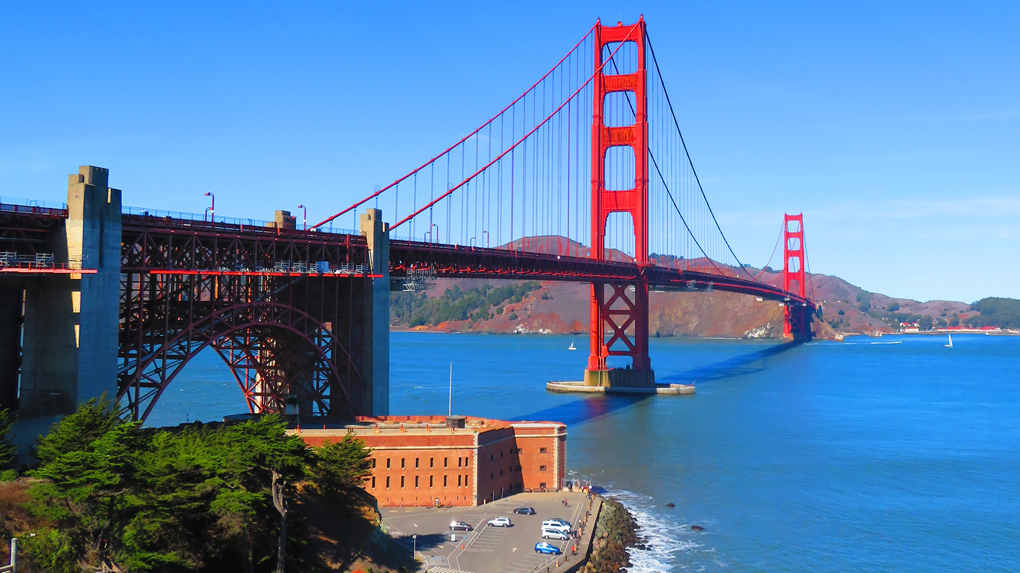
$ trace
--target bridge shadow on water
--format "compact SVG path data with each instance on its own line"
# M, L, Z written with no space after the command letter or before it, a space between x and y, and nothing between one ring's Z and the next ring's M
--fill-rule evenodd
M655 395L601 394L581 395L579 399L541 410L511 417L512 420L542 420L563 422L569 426L594 420L653 398ZM799 346L802 342L789 342L779 344L754 352L734 357L727 360L656 379L658 383L664 384L675 383L700 383L718 381L739 376L754 374L766 370L765 360L791 350Z
M779 344L754 352L734 357L717 363L699 367L687 371L656 379L660 383L700 383L717 381L734 377L754 374L766 370L765 360L791 350L801 345L800 341Z
M597 419L615 412L638 404L643 401L650 399L653 395L601 394L581 394L578 399L539 411L510 417L513 420L554 421L565 423L569 426Z

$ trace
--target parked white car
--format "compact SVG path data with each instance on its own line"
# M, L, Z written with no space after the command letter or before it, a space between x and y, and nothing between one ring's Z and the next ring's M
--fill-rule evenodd
M569 540L569 534L566 532L557 530L549 529L542 529L542 539L562 540Z
M498 517L487 521L488 525L494 527L510 527L513 525L511 521L508 517Z
M561 531L565 533L570 533L571 529L570 525L561 522L557 520L547 520L543 521L541 526L543 530L550 529L550 530Z

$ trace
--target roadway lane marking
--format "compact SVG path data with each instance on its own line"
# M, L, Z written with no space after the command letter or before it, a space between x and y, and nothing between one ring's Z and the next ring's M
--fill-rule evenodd
M459 570L459 556L463 554L465 550L470 547L472 543L476 540L482 531L486 528L487 524L485 517L482 517L477 523L474 528L474 531L467 533L464 539L449 555L448 559L451 564L456 563Z
M563 561L566 556L568 546L572 543L578 542L573 539L556 542L544 539L542 540L553 545L560 549L562 554L558 555L535 554L539 561L529 569L518 570L516 563L501 570L500 573L539 573L543 567L554 567L556 561ZM572 530L577 530L575 526L579 523L581 511L584 509L584 503L580 503L575 505L572 517L570 521L572 524ZM522 561L526 561L525 565L536 562L532 559Z
M478 534L466 551L483 552L494 552L503 542L508 533L507 528L497 528L486 525Z

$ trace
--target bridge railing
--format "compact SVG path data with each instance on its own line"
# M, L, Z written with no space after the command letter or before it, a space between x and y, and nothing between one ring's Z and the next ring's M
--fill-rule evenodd
M138 207L124 206L122 210L122 214L170 220L178 224L183 221L190 223L194 226L203 226L213 228L225 226L243 231L247 229L257 230L276 229L276 223L269 221L256 219L228 217L204 214ZM311 231L334 234L360 235L359 231L335 227L328 225ZM304 229L296 228L291 230L304 232Z
M72 257L70 261L64 262L54 262L54 254L50 253L44 253L24 254L13 251L0 251L0 269L61 269L78 270L82 269L82 259L79 257Z
M66 203L33 200L6 196L0 196L0 213L29 214L50 217L66 218L68 212Z

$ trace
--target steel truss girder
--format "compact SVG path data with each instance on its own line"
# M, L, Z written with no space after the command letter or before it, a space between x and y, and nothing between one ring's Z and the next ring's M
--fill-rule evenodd
M228 268L227 263L249 268L270 267L282 261L326 261L333 265L364 264L368 250L363 237L314 233L275 233L260 229L210 229L199 222L158 219L151 227L146 219L125 215L122 262L119 398L135 419L145 419L167 387L197 353L212 346L231 368L251 412L282 411L288 393L297 394L302 415L325 417L361 415L366 387L362 374L365 335L364 302L366 278L329 275L270 276L212 275L200 272ZM199 271L193 274L158 274L148 272L157 269L178 269Z

